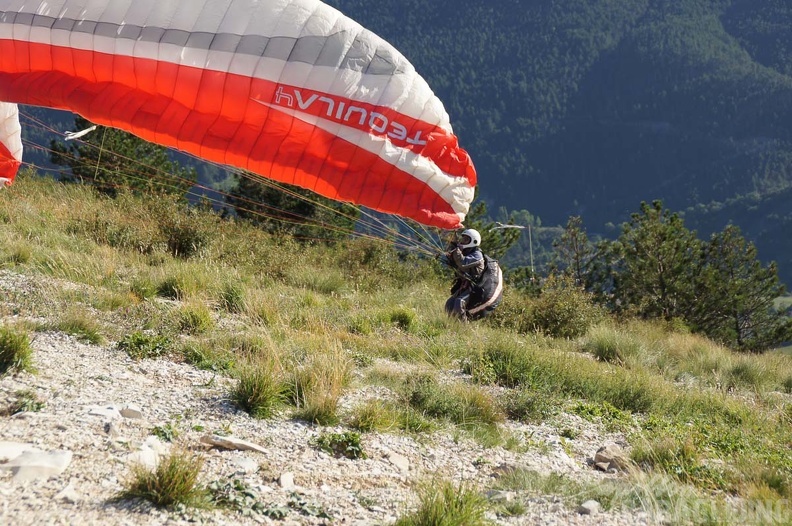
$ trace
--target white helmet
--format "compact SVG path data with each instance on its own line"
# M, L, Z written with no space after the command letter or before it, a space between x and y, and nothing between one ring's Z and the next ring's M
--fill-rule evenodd
M477 230L473 229L465 229L460 235L460 239L459 248L467 248L478 247L481 242L481 236ZM467 240L464 238L467 236Z

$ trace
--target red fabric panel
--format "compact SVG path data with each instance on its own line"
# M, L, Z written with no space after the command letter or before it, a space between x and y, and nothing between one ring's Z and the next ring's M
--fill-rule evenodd
M0 179L5 179L9 181L13 181L20 165L20 162L14 158L9 150L4 144L0 143Z
M444 228L457 228L460 222L449 204L422 182L376 155L334 135L276 109L257 103L274 101L278 84L257 79L142 59L135 59L67 48L0 39L0 100L72 110L97 123L131 131L142 138L189 152L212 161L237 166L276 180L312 189L330 198L351 201L382 211L401 215ZM475 171L466 153L457 146L455 136L387 109L349 101L348 103L382 115L403 125L409 132L408 136L426 139L425 145L392 141L431 159L447 173L469 179L471 186L475 184ZM327 104L320 105L314 97L313 104L300 110L316 114L327 111ZM306 90L301 94L303 105L314 95L326 95ZM369 131L358 123L354 128ZM343 112L337 122L343 122Z

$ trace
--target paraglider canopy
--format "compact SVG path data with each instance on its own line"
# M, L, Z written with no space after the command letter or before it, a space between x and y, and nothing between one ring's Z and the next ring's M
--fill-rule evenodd
M0 0L0 100L72 110L95 123L127 130L147 140L189 152L207 160L235 166L274 180L307 188L332 199L352 202L442 228L459 228L473 198L477 175L468 154L459 146L443 106L411 64L391 45L319 0L101 0L87 3L79 0L32 1ZM0 112L0 178L11 181L22 156L14 105L4 105L6 125Z

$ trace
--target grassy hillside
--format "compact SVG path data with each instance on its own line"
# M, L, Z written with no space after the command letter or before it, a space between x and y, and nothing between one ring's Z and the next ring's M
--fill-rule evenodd
M505 422L522 420L565 427L563 416L622 433L629 445L629 470L591 485L536 474L500 481L524 503L533 494L593 496L607 509L641 509L685 522L727 523L738 513L752 521L758 509L770 509L789 521L792 465L790 418L792 414L792 358L778 352L759 356L739 355L703 339L661 325L604 318L583 295L560 289L532 299L509 290L496 318L467 326L446 318L442 311L449 279L434 262L400 258L385 245L370 241L352 241L331 246L297 244L287 238L272 237L243 224L163 200L149 201L126 195L112 201L78 185L64 185L25 174L10 188L0 193L0 266L30 276L74 285L51 288L48 298L21 293L0 303L3 331L28 334L55 329L125 350L130 356L184 361L236 379L229 397L251 414L265 419L275 414L359 431L426 435L451 430L491 448L521 448L528 456L537 446L530 437L511 435ZM394 389L399 398L341 411L336 401L352 381ZM572 446L581 431L566 427L557 431ZM405 374L406 365L421 373Z

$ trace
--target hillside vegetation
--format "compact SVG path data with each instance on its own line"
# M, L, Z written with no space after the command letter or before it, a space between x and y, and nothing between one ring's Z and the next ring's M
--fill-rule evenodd
M330 0L331 4L388 40L405 53L445 103L462 145L470 151L480 174L481 196L495 206L530 211L548 225L563 225L569 216L580 215L592 231L612 236L608 225L624 222L641 201L662 200L670 209L687 213L688 225L706 237L733 222L757 245L763 261L777 260L782 281L792 283L792 214L786 205L792 180L792 59L789 54L792 5L778 0L494 0L486 3L462 0L450 5L419 0Z
M673 324L609 317L576 287L550 287L534 298L508 290L496 317L474 325L447 319L442 309L450 279L435 262L409 258L372 239L330 244L300 244L285 235L272 235L206 209L189 208L175 198L141 198L122 192L113 199L85 186L59 183L26 173L0 195L0 266L37 279L55 279L80 286L56 288L48 299L20 295L0 304L0 356L24 345L24 339L41 331L58 330L121 349L134 358L183 361L234 379L229 398L255 418L296 418L314 425L335 425L351 432L407 433L427 436L448 430L492 448L517 449L530 456L543 446L508 432L508 421L538 421L565 426L557 431L572 452L579 430L562 423L564 414L625 435L630 463L623 473L589 485L550 475L519 473L500 481L526 507L530 495L591 495L607 509L636 509L680 522L729 523L736 515L753 521L763 509L789 523L792 476L792 358L781 353L737 354ZM398 396L342 411L336 402L353 381L392 389ZM464 490L466 506L489 507L501 517L520 516L520 506L503 507L479 498L480 487ZM25 367L28 360L6 360L1 375ZM419 514L401 518L399 524L421 524ZM359 453L348 434L343 451ZM323 445L332 451L339 446L337 437ZM450 485L443 493L456 494Z

